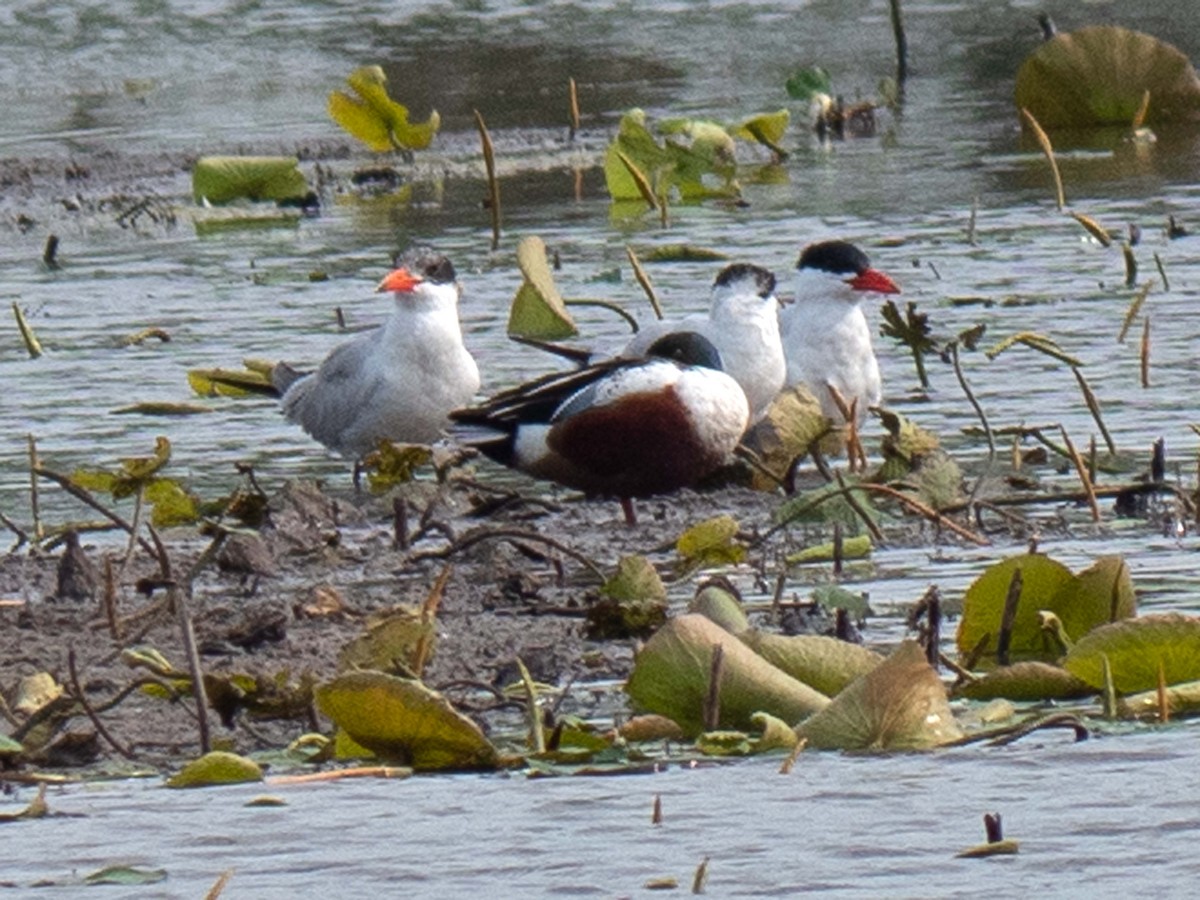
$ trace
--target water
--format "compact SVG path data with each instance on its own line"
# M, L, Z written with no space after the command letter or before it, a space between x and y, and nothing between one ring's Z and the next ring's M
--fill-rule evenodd
M268 486L294 475L344 480L346 468L282 419L269 401L206 400L214 412L188 420L112 414L136 401L192 401L185 372L262 356L312 364L340 339L332 313L340 305L353 326L378 320L384 309L371 291L397 246L426 239L450 254L463 275L463 323L491 391L552 365L501 337L517 279L513 250L520 235L538 233L561 254L563 295L618 299L642 316L649 312L624 263L625 247L685 241L753 259L786 276L802 243L834 234L860 242L946 339L981 321L985 347L1022 329L1048 334L1082 362L1117 446L1144 465L1152 440L1165 437L1170 464L1192 483L1200 239L1166 240L1166 216L1200 229L1200 139L1164 130L1156 146L1140 151L1112 134L1058 142L1069 204L1117 231L1140 224L1139 281L1156 280L1143 311L1151 320L1151 387L1139 386L1140 317L1123 345L1115 339L1132 297L1119 248L1103 249L1053 206L1049 172L1037 148L1020 137L1010 97L1012 73L1037 41L1036 13L1047 9L1064 29L1099 21L1141 27L1200 60L1200 16L1179 4L929 3L906 5L912 72L905 109L878 138L822 146L794 124L782 182L754 182L765 155L743 145L747 207L679 206L665 231L653 217L615 221L594 168L576 199L572 167L597 158L623 109L729 120L790 104L781 85L798 66L821 63L848 97L867 93L894 68L886 3L391 3L15 1L0 9L0 155L32 168L39 191L17 176L0 182L0 301L21 304L48 351L28 361L11 322L0 342L0 512L28 524L26 434L34 434L46 464L62 471L149 453L159 433L173 441L171 471L207 497L231 489L236 461L250 462ZM1196 731L1188 725L1074 746L1053 735L1011 749L877 759L812 756L787 780L767 761L620 780L437 779L287 789L290 810L241 809L250 788L181 795L138 784L66 789L51 806L88 816L6 827L4 880L24 885L124 859L169 869L172 879L137 896L198 896L223 868L238 867L227 896L309 895L344 881L424 896L634 893L647 878L673 874L685 887L701 857L711 856L711 894L785 896L806 888L838 896L959 896L996 877L1014 892L1115 896L1150 887L1169 897L1194 878ZM325 98L356 65L385 64L394 93L422 117L436 105L445 129L429 155L413 202L339 196L294 228L197 235L189 223L119 228L112 209L83 216L41 199L155 193L182 204L189 191L185 156L216 152L290 152L345 143L325 114ZM1079 446L1097 431L1068 368L1031 350L1016 347L994 359L964 352L963 369L993 426L1061 423ZM1043 545L1076 570L1108 551L1126 555L1146 609L1196 611L1193 536L1176 539L1111 519L1093 529L1071 512ZM961 430L978 422L949 367L930 359L931 391L922 396L906 353L880 341L888 404L938 433L963 461L978 465L987 449ZM912 601L934 580L952 597L1000 550L882 550L854 582L885 615ZM471 110L486 115L500 154L506 235L492 253ZM649 271L672 314L702 309L715 266L672 263ZM1016 860L953 861L952 852L980 838L979 815L997 808L1024 849ZM585 125L577 146L565 143L565 82L577 78ZM587 341L618 341L623 325L601 311L579 314ZM120 338L149 326L166 329L172 341L121 347ZM47 271L39 262L47 232L60 235L62 268ZM47 488L49 519L84 513ZM114 153L146 177L105 180ZM648 826L652 794L664 794L666 826ZM98 174L70 181L60 174L72 162ZM366 157L328 162L344 174ZM965 239L974 204L976 245ZM1154 254L1171 280L1164 292ZM42 853L51 827L56 853Z

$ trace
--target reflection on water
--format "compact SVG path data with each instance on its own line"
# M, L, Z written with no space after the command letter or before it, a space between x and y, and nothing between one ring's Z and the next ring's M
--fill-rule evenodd
M206 496L231 487L235 461L250 461L268 486L295 474L345 480L347 468L286 423L270 401L210 401L211 414L187 421L111 414L126 402L190 400L186 371L256 357L315 363L341 338L331 311L340 306L353 326L380 320L384 308L371 290L399 244L434 241L462 272L464 325L490 391L552 365L502 337L517 279L512 252L519 235L538 232L559 253L564 296L615 298L645 316L645 302L626 270L625 247L689 241L775 268L785 294L800 244L833 234L861 242L946 339L982 322L987 346L1021 329L1046 333L1080 360L1119 448L1145 459L1154 438L1165 436L1172 466L1193 477L1200 237L1169 241L1161 229L1168 214L1200 233L1196 136L1165 131L1150 149L1107 135L1059 141L1068 200L1118 234L1140 225L1138 282L1157 280L1142 312L1151 318L1150 387L1140 386L1140 320L1124 344L1115 340L1132 297L1120 248L1102 248L1052 206L1049 172L1038 150L1020 138L1009 94L1016 64L1037 43L1036 12L1045 6L1065 29L1087 16L1153 30L1200 59L1200 23L1171 4L929 3L906 8L913 69L906 107L880 138L822 146L795 126L787 163L756 179L766 155L744 146L746 206L677 206L665 231L653 216L614 220L596 169L586 171L578 197L572 167L595 158L624 108L728 120L789 104L781 85L798 66L822 63L846 96L869 95L894 66L884 0L849 3L301 3L297 2L13 2L0 9L0 144L6 154L0 191L0 301L21 303L48 352L28 361L10 324L0 350L0 511L27 521L26 434L35 434L46 462L59 470L149 453L158 433L174 442L173 470ZM818 756L787 781L764 762L616 782L447 779L292 790L290 810L242 810L243 790L181 795L127 786L68 791L51 805L90 817L8 826L6 879L21 883L101 866L118 856L172 870L165 896L196 896L229 864L245 897L314 893L344 876L417 895L452 896L503 886L507 894L631 893L650 876L676 875L685 885L699 859L711 855L712 893L785 896L807 888L848 896L965 894L976 891L982 864L950 861L952 851L979 838L979 814L998 808L1024 851L1001 875L1014 892L1057 891L1062 870L1098 897L1194 877L1195 797L1195 728L1184 726L1162 733L1069 747L1053 737L1020 749L873 760ZM296 228L196 236L189 224L118 229L109 210L82 216L31 201L20 164L59 174L73 160L85 170L118 153L141 161L246 147L273 152L343 139L324 114L325 98L356 65L385 64L395 93L420 117L436 105L446 125L438 144L471 163L417 185L410 200L337 198ZM1080 446L1096 431L1071 371L1053 359L1016 347L993 359L964 352L964 371L993 425L1062 423ZM1048 548L1076 569L1101 552L1124 552L1151 608L1197 610L1192 536L1179 542L1108 523ZM967 461L983 459L983 443L960 433L977 420L949 368L931 359L932 390L921 396L908 354L881 341L887 403L939 433ZM884 550L854 585L891 613L935 580L953 595L997 550L933 558L925 551ZM502 155L530 163L502 181L507 237L493 254L470 113L486 115ZM651 267L655 288L673 313L704 308L714 265L689 263ZM577 78L586 126L577 146L566 144L565 82ZM614 343L623 333L619 319L590 309L580 316L587 341ZM56 200L137 189L124 183L94 185L86 176L48 189ZM123 347L120 338L152 325L171 333L170 343ZM61 236L61 269L38 264L48 229ZM186 166L177 165L160 190L182 202L188 189ZM651 793L666 796L667 826L648 828ZM150 813L163 824L149 847L134 826ZM49 518L79 512L48 491ZM53 827L59 856L45 857L44 829ZM23 231L15 223L28 211L39 222ZM966 231L975 204L974 245Z

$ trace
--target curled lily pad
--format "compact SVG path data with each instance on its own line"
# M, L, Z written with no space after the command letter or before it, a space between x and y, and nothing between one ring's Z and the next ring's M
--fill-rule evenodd
M205 201L215 204L225 203L239 199L258 201L278 201L305 197L309 191L308 183L298 168L298 160L294 157L261 157L211 156L198 159L192 173L194 199L199 203Z
M385 672L411 673L414 669L417 655L430 645L436 638L436 623L413 610L397 609L376 618L368 624L366 633L344 645L338 656L338 668L342 670L367 669Z
M866 750L876 751L929 749L958 738L962 733L952 714L943 684L924 656L924 652L914 640L904 642L881 664L855 681L833 699L829 706L798 726L796 733L814 749Z
M167 780L167 787L180 788L199 787L260 781L264 778L261 767L254 761L236 754L223 751L213 751L197 759L187 763L181 771Z
M739 634L749 628L749 621L742 607L740 597L718 582L711 582L700 587L689 604L687 611L705 616L732 634Z
M539 236L526 236L517 247L517 260L524 279L512 303L507 329L510 336L547 340L558 340L578 335L578 328L568 311L555 283L549 264L545 244Z
M751 629L738 635L746 644L765 659L788 674L828 696L835 696L858 677L871 671L883 661L883 656L859 645L821 635L784 635L763 632Z
M498 753L474 722L454 710L445 698L416 680L398 678L378 672L364 671L346 674L316 688L315 693L318 708L358 744L385 759L396 760L419 770L490 769L498 764Z
M762 711L791 722L797 721L828 705L828 698L769 664L734 636L702 615L688 614L670 619L646 644L638 654L626 690L636 707L674 719L688 735L703 732L703 707L708 695L714 648L722 648L719 727L746 730L752 725L752 713Z
M978 679L964 684L956 694L975 700L989 700L1000 698L1017 701L1043 701L1076 699L1092 695L1096 689L1059 666L1036 660L1021 662L997 668Z
M1200 618L1174 613L1148 615L1117 622L1094 629L1075 644L1064 660L1065 669L1097 689L1104 686L1103 668L1106 660L1111 667L1113 684L1118 692L1127 693L1149 690L1157 686L1160 666L1166 684L1171 685L1200 680Z
M395 101L388 95L385 85L387 79L381 67L373 65L358 68L346 80L355 96L335 91L329 95L328 110L330 117L345 130L376 152L385 152L393 150L415 150L427 148L440 127L440 117L435 109L425 123L410 123L408 108Z
M1161 698L1157 689L1131 695L1124 698L1119 702L1118 707L1122 715L1135 718L1156 718L1161 715L1164 701L1169 716L1193 715L1200 712L1200 680L1170 686L1165 689Z
M1088 127L1100 125L1132 125L1148 90L1151 99L1143 123L1151 125L1174 121L1200 122L1200 78L1187 56L1170 44L1143 33L1116 26L1093 26L1053 37L1028 56L1017 73L1014 100L1019 109L1027 109L1043 127Z

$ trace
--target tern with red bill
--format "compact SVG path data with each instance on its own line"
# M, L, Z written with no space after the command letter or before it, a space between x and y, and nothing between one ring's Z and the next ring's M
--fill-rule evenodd
M867 255L855 245L839 239L810 244L803 249L798 260L794 301L780 311L780 330L787 367L786 386L805 386L819 401L824 415L837 424L845 421L828 387L832 385L848 405L855 405L858 423L864 421L868 408L879 404L882 395L880 371L872 344L871 332L860 302L867 293L894 294L901 290L889 276L871 266Z
M390 315L380 327L336 347L315 371L298 377L282 368L274 379L282 394L282 409L287 418L330 449L356 461L379 446L379 442L431 443L439 438L448 422L448 413L470 401L481 383L476 362L464 345L458 315L459 288L454 267L446 256L421 250L408 257L378 285L377 291L392 293L395 302Z

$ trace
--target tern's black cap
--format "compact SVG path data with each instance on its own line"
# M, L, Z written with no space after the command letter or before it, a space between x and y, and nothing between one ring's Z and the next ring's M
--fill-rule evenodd
M833 240L810 244L802 249L796 268L813 268L839 275L844 274L857 275L870 268L870 261L866 254L856 246L846 241Z
M737 280L744 278L753 278L756 284L758 295L765 299L775 291L776 281L774 274L768 270L757 265L746 263L735 263L727 266L719 272L714 281L714 286L726 286Z

